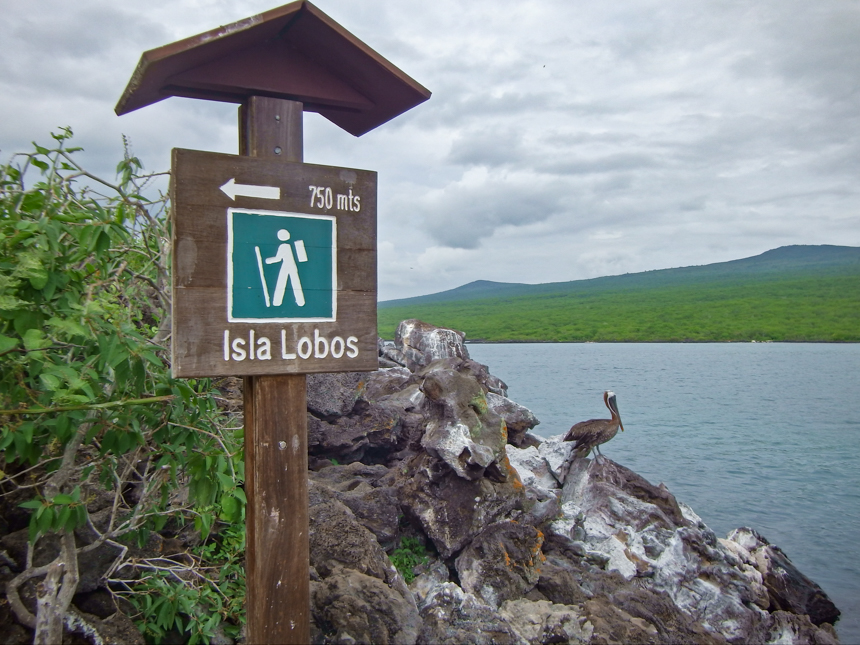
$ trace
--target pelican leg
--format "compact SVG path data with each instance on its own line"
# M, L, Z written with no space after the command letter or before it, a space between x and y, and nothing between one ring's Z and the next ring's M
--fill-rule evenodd
M602 453L599 449L599 445L596 445L595 448L597 455L595 458L595 462L605 459L605 458L602 454Z

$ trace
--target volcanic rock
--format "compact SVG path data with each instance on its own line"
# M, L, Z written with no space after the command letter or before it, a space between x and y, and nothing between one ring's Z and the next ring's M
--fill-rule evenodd
M540 568L545 558L542 552L543 534L532 526L508 520L492 524L474 538L471 543L455 561L462 589L479 597L487 604L497 608L503 601L521 598L537 585L540 574Z
M522 641L509 624L495 609L483 603L473 595L463 591L461 587L450 581L438 586L425 598L420 607L420 613L423 623L417 641L418 645L438 645L444 643L458 644L467 643L478 645L520 645Z
M568 643L573 644L590 643L594 628L585 616L581 607L557 604L544 600L533 601L522 599L505 601L500 610L500 615L505 618L517 635L530 645L539 645L551 643Z
M486 527L522 504L523 488L515 474L507 481L493 481L489 478L467 479L459 476L448 464L425 453L417 456L403 465L399 475L400 504L406 514L434 544L441 556L447 559L458 553L479 533Z
M358 378L327 381L332 401L323 396L312 407L311 450L316 457L350 464L318 467L311 475L311 546L315 642L492 643L719 643L837 643L832 624L840 614L818 586L796 570L784 553L750 529L739 529L722 541L662 484L655 485L610 459L571 458L571 443L558 436L544 440L528 432L538 423L531 412L506 398L508 388L485 367L468 358L462 334L407 320L399 328L396 347L380 346L381 356L395 366ZM426 546L425 563L414 569L415 579L407 588L388 557L406 535Z
M507 437L504 421L488 407L485 393L476 379L449 368L443 361L434 363L422 373L423 379L420 388L429 401L433 413L427 424L421 444L428 453L444 461L461 477L474 480L483 476L486 469L503 456Z
M508 434L508 442L520 448L525 440L526 433L540 423L533 413L528 409L493 391L488 391L486 397L488 408L502 418L505 422Z
M768 608L772 611L782 610L796 614L806 614L815 625L819 626L825 623L833 624L837 621L841 613L818 585L800 572L779 547L772 546L766 539L750 528L742 527L731 532L726 540L720 542L725 546L732 542L746 551L761 575L770 601Z
M403 320L397 328L394 341L396 349L402 353L405 366L414 371L438 359L450 357L470 358L464 342L465 336L462 332L450 329L433 326L416 319Z

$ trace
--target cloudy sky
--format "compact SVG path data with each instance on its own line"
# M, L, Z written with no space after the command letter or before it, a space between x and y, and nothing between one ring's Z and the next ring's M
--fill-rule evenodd
M836 244L860 246L860 0L634 0L469 0L317 0L314 4L433 92L431 100L358 139L315 114L305 115L305 161L369 169L379 172L379 295L382 300L442 291L477 279L539 283L731 260L790 244ZM167 169L172 146L236 153L236 106L174 98L119 118L112 111L142 52L275 7L278 0L0 0L0 160L45 140L59 126L72 126L84 166L109 177L122 153L122 133L149 170Z

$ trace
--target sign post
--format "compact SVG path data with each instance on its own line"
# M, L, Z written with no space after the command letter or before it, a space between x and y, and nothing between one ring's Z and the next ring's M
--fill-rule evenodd
M358 137L429 98L429 92L307 1L303 0L145 53L115 109L121 115L173 95L239 103L239 156L175 149L172 162L173 248L172 369L175 377L242 375L244 384L246 521L247 643L307 643L310 639L306 373L373 370L378 369L376 317L376 174L368 171L303 164L302 111L314 111Z
M309 568L309 537L306 376L302 373L267 376L247 376L243 378L245 443L246 543L246 630L249 643L310 643ZM253 96L240 110L240 133L245 133L244 141L240 140L240 151L247 156L278 158L278 149L286 161L303 162L302 106L298 102ZM235 270L231 273L239 291L244 284ZM228 309L228 314L255 315L255 311L247 312ZM234 238L243 231L234 222ZM254 230L253 217L249 217L248 229Z

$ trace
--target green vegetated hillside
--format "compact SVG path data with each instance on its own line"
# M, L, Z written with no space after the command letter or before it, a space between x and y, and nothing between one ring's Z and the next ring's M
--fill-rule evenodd
M392 338L398 322L409 317L464 331L468 339L492 341L611 342L762 341L860 341L860 248L832 246L785 246L751 258L703 266L653 271L571 282L530 285L478 281L450 291L415 298L384 302L379 305L379 333L384 338Z

